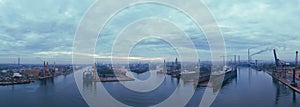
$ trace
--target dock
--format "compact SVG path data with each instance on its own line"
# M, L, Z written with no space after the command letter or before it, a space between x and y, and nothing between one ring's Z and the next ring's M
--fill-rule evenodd
M299 75L299 73L297 69L298 65L298 51L296 51L296 54L294 67L290 66L290 64L285 62L285 61L280 60L277 56L276 50L274 48L273 50L275 61L275 67L274 72L267 71L267 73L273 77L275 79L279 81L290 88L296 92L300 94L300 89L298 85L300 82L298 78L297 80L297 75Z
M298 86L299 87L295 87L290 84L292 80L292 78L283 78L273 75L272 72L267 72L267 74L268 74L274 78L275 79L279 81L290 88L296 92L300 94L300 87ZM294 81L298 84L300 84L300 81L298 80Z
M96 81L97 82L112 82L125 81L134 81L135 79L125 76L120 76L122 77L100 77L100 80Z
M28 80L23 80L25 81L20 81L16 82L18 81L10 82L0 82L0 86L11 85L25 84L28 84L34 81Z

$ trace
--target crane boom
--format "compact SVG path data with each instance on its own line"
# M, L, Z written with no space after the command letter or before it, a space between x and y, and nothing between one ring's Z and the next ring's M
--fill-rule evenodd
M277 50L273 49L275 61L276 68L277 67L279 66L279 59L277 57L276 51Z

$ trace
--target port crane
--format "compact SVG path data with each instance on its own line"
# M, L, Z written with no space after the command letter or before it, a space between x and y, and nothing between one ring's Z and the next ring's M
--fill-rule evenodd
M273 51L274 53L275 62L276 70L290 70L295 68L290 68L292 67L289 68L285 67L290 65L288 62L278 59L275 48Z
M276 52L275 48L273 51L274 52L275 64L276 69L275 70L277 74L278 77L278 72L279 74L281 77L281 73L284 72L285 75L287 70L289 71L293 71L293 79L291 83L290 84L295 87L297 87L297 83L295 81L296 70L298 63L298 51L296 51L295 66L296 67L286 67L290 65L290 64L286 62L279 59L278 58ZM277 71L281 71L279 72Z

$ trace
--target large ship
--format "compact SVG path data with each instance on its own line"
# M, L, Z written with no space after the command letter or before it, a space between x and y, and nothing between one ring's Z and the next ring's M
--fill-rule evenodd
M177 61L179 60L176 58L175 61L175 63L173 62L166 63L164 60L165 67L166 65L167 74L172 76L173 77L180 77L181 76L180 72L181 74L181 63Z
M225 66L224 65L223 70L214 72L211 73L212 85L214 85L214 86L222 84L225 80L226 81L231 78L237 75L237 67L233 65L231 66Z
M225 75L229 73L236 72L236 69L232 66L224 66L222 70L220 71L211 72L213 73L210 75L215 76L220 76L225 74Z
M130 64L129 67L131 72L139 73L143 73L149 71L149 64Z

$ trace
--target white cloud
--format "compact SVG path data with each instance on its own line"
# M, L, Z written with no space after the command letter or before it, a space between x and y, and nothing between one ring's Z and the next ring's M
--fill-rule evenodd
M72 48L73 38L77 25L84 13L89 7L93 0L83 2L79 2L71 0L28 0L24 1L6 0L0 0L0 50L5 51L0 53L0 57L27 56L35 57L34 53L53 52L48 54L61 55L69 55ZM300 4L299 0L293 1L275 0L251 0L247 1L231 0L222 1L218 0L204 0L218 22L219 26L222 30L225 38L228 54L238 54L243 56L247 55L247 48L252 47L262 46L262 49L270 46L279 49L280 54L287 54L292 53L300 47L299 40L300 42L300 24L299 20ZM141 18L152 16L166 18L171 21L175 22L190 35L198 48L198 53L209 53L209 49L206 40L201 31L196 31L192 22L187 19L177 11L171 11L165 8L159 8L152 5L139 6L138 9L130 8L113 19L116 20L106 27L108 28L100 38L100 43L97 48L97 54L104 56L109 56L112 43L107 41L115 39L111 36L116 34L124 27L132 21ZM152 44L145 44L138 49L141 53L150 47L156 47ZM268 60L272 53L265 53L256 57ZM164 47L158 47L160 52L168 49ZM286 56L285 58L293 59L293 56ZM159 42L155 44L164 44ZM170 51L164 54L170 54ZM174 39L180 40L179 37Z
M154 58L153 56L153 58L143 57L133 57L125 56L121 57L109 56L104 56L95 54L85 53L81 53L75 52L77 53L72 52L62 51L58 52L60 51L50 51L46 52L38 52L33 54L40 55L42 56L40 57L47 56L51 58L58 56L65 55L74 55L85 56L92 57L100 59L111 59L111 58L119 60L132 60L138 61L140 60L153 61L157 60L155 61L162 61L163 59L158 57Z

